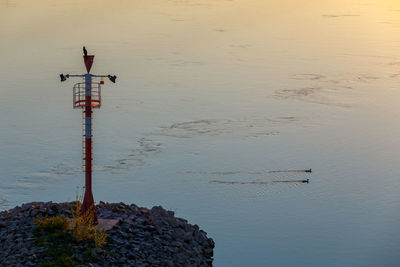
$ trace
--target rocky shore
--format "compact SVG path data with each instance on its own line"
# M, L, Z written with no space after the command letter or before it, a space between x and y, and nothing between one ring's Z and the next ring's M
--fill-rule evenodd
M73 252L71 257L75 266L212 266L214 242L207 234L196 225L191 225L184 219L174 217L174 212L165 210L161 206L150 209L139 207L133 204L129 205L122 203L107 203L101 202L96 207L98 219L115 220L116 224L112 228L107 230L106 245L102 248L96 248L84 257L81 252L85 250L85 244L73 243L72 248ZM50 256L46 254L46 248L40 244L34 234L35 224L33 219L61 215L71 217L71 209L76 203L31 202L0 213L0 266L38 266L46 260L51 260Z

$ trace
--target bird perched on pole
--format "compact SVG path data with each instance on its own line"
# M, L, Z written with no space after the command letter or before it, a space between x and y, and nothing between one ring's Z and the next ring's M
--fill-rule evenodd
M88 55L88 53L84 45L83 47L83 52L85 57L89 56Z
M110 80L110 82L111 80L114 84L116 81L117 76L116 75L112 76L113 75L108 75L108 77Z

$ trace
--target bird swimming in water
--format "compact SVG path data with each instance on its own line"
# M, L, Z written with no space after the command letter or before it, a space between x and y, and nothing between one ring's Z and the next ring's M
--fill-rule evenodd
M84 45L83 47L83 52L85 57L89 56L88 55L87 51Z

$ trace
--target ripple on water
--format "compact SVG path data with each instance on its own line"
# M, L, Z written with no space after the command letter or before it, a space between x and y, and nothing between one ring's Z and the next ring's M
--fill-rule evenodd
M308 182L311 177L311 172L308 170L285 170L269 171L265 170L257 171L241 171L237 170L221 171L197 171L185 170L187 171L177 172L189 176L195 181L201 181L210 185L210 190L218 190L219 194L225 194L230 195L232 190L235 191L240 190L240 194L243 194L248 197L261 197L273 192L277 193L290 188L295 188L301 185L309 184ZM219 190L218 186L224 186L224 190Z
M302 74L295 74L291 76L291 79L300 80L321 80L326 78L326 76L320 74L310 73L306 73Z
M279 126L290 123L295 123L302 120L301 117L278 117L274 118L262 117L258 117L235 119L216 119L196 120L171 124L170 126L160 128L159 133L160 135L177 138L193 138L203 136L226 136L243 138L250 137L256 137L276 135L279 134Z
M386 78L397 78L400 74L397 72L387 75L381 75L373 73L361 73L350 75L344 74L337 77L330 77L317 73L306 73L294 74L290 76L291 79L298 80L301 85L294 85L293 88L288 88L277 90L273 93L273 97L288 100L296 100L305 102L345 108L351 108L355 100L353 94L355 90L360 91L364 88L364 85L372 85ZM388 63L390 66L397 65L399 61L393 61ZM371 55L371 56L381 58L381 56L375 56ZM363 56L361 55L350 55L353 56Z
M166 127L161 127L152 133L140 138L137 142L137 146L131 149L125 154L116 159L110 164L99 166L95 164L94 169L97 172L105 172L122 171L145 166L150 158L157 154L162 152L164 145L170 141L170 138L185 139L204 137L228 136L232 138L252 138L259 137L259 138L276 135L280 133L279 128L284 125L296 123L306 119L294 116L283 116L281 117L256 117L233 119L205 119L173 123ZM80 175L83 166L64 162L56 165L48 171L41 171L30 173L29 177L40 178L54 178L62 176Z
M351 106L349 99L344 99L342 95L338 94L341 92L338 89L325 87L321 87L315 86L317 87L309 87L289 89L278 90L274 92L274 97L281 99L290 100L295 100L312 103L325 105L330 106L334 106L346 108L350 108ZM352 87L342 87L342 89L347 89L348 91Z
M114 164L110 165L106 165L101 167L96 168L97 171L106 171L123 170L137 167L141 167L146 165L146 158L153 156L153 155L161 152L162 150L163 143L157 140L151 136L141 137L138 142L139 146L133 149L124 157L122 157L114 161Z

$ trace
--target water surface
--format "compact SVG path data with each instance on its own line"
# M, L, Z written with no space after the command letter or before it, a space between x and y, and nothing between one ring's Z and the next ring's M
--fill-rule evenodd
M0 208L5 209L30 201L71 201L84 182L81 167L81 113L72 109L72 79L60 84L58 73L84 74L81 48L84 44L96 56L93 73L118 75L116 85L107 81L103 88L103 108L95 111L94 135L94 196L96 200L135 203L142 206L161 205L198 224L216 241L215 266L398 266L400 261L399 199L400 115L398 106L400 73L400 4L395 0L335 1L177 0L173 1L139 0L56 1L2 0L0 4L0 144ZM313 168L313 173L287 171ZM300 183L305 179L310 179L310 183Z

